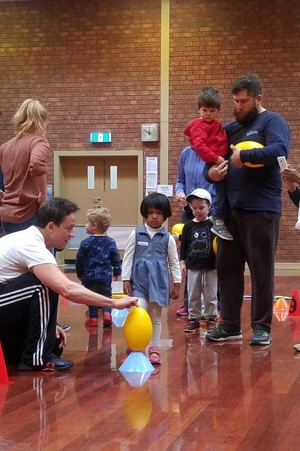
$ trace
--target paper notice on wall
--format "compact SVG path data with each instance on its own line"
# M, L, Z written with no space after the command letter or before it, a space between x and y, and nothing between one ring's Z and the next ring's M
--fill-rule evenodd
M156 157L146 157L146 193L155 192L157 189L157 181L158 173L157 175L158 158Z
M158 184L157 187L157 192L163 194L168 197L172 197L173 195L173 185L162 185Z

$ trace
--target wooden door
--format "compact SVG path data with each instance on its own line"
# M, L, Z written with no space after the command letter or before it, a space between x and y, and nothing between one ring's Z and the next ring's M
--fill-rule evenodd
M135 226L140 222L139 203L139 189L138 158L135 156L101 156L97 155L93 156L67 156L60 157L60 194L55 194L69 199L77 203L80 209L77 215L77 222L76 227L84 226L86 222L86 213L87 209L95 205L95 201L100 197L103 205L108 208L111 214L113 226ZM64 259L74 259L76 254L75 250L70 250L66 249L64 253Z

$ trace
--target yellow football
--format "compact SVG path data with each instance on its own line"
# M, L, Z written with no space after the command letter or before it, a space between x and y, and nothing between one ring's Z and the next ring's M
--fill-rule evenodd
M244 141L235 145L235 147L240 149L243 150L251 150L255 148L260 148L264 147L263 145L257 142L253 141ZM263 164L254 164L247 162L243 164L245 165L245 166L253 168L256 168L264 166Z

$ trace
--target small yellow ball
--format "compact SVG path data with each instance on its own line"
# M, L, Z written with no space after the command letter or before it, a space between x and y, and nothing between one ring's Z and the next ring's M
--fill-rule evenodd
M184 225L183 223L180 223L173 225L172 230L172 235L176 233L180 235L182 234L182 230Z
M212 245L213 251L216 256L217 252L217 238L216 236L213 240Z

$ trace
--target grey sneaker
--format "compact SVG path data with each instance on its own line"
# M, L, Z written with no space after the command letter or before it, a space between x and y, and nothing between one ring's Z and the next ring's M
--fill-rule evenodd
M237 340L241 340L242 338L242 332L240 331L230 331L226 330L221 327L218 327L206 333L205 337L207 341L213 341L220 342Z
M224 224L218 225L216 224L214 224L210 231L219 237L225 240L233 240L233 238L231 234L229 232Z
M189 320L189 324L184 330L185 333L195 333L199 332L200 326L200 325L199 321L195 320Z
M272 340L268 331L260 329L254 329L253 332L253 334L250 340L250 345L258 346L261 345L268 345L270 344Z

